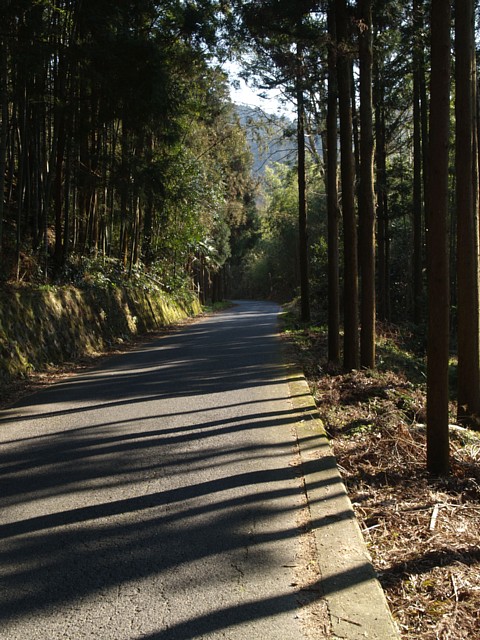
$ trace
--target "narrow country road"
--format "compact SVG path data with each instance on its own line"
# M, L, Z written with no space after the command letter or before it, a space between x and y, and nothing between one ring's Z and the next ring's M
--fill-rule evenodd
M320 630L308 636L298 597L301 548L299 530L303 499L301 483L296 474L294 419L276 329L278 307L272 303L240 303L226 312L202 319L180 330L149 341L132 352L109 358L98 368L48 388L0 414L0 640L70 639L121 640L186 640L192 638L291 640L322 636Z

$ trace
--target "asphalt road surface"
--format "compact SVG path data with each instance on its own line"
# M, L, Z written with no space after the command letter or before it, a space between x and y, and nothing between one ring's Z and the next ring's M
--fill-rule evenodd
M298 521L302 503L301 483L295 472L295 436L292 427L293 417L276 328L278 308L275 304L242 302L226 312L202 319L177 331L149 341L133 351L106 359L101 366L51 387L0 413L0 636L2 640L66 639L165 640L199 638L295 640L307 637L298 597L299 536Z

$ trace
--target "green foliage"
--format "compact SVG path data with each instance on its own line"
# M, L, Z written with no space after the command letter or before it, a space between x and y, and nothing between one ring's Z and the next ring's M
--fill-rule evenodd
M36 270L25 267L28 261L37 261L39 279L86 278L104 287L116 285L117 275L103 266L112 261L119 273L134 277L143 264L170 289L198 276L194 263L202 256L209 275L221 269L231 254L231 231L244 225L254 200L250 158L245 136L231 105L225 73L213 64L220 14L216 0L195 2L136 0L122 4L105 1L75 3L25 0L16 4L8 2L0 12L12 29L6 41L8 85L7 112L18 118L18 134L8 146L3 138L10 168L7 176L6 233L1 251L5 278L28 276ZM82 267L75 263L79 256L85 259Z
M236 295L275 299L285 301L295 296L299 283L298 246L298 189L296 168L288 164L274 163L266 168L262 191L263 205L259 213L258 238L246 254L243 263L243 269L237 282ZM315 299L322 299L326 287L325 278L326 250L323 225L323 198L316 191L319 179L315 165L310 164L308 168L308 203L310 238L310 254L312 294Z
M245 257L243 277L241 287L248 296L281 299L285 300L291 297L297 284L296 275L298 270L297 261L298 231L297 233L298 201L295 172L291 167L277 163L271 168L266 169L264 191L265 204L260 216L259 239Z

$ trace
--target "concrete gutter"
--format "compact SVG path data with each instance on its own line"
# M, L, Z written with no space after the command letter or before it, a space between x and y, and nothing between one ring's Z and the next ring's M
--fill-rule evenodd
M289 366L288 380L293 407L299 412L299 418L296 427L299 449L305 480L305 486L317 548L324 597L328 607L331 623L332 639L353 640L393 640L401 638L392 616L384 592L378 580L357 520L339 472L335 458L303 373Z

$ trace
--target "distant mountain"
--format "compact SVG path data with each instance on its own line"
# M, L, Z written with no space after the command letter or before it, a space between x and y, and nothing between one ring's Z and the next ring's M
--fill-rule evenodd
M253 171L260 176L264 174L266 167L276 162L286 163L296 161L296 124L285 117L280 117L266 113L259 108L254 108L243 105L235 105L241 124L245 129L247 137L254 159Z

